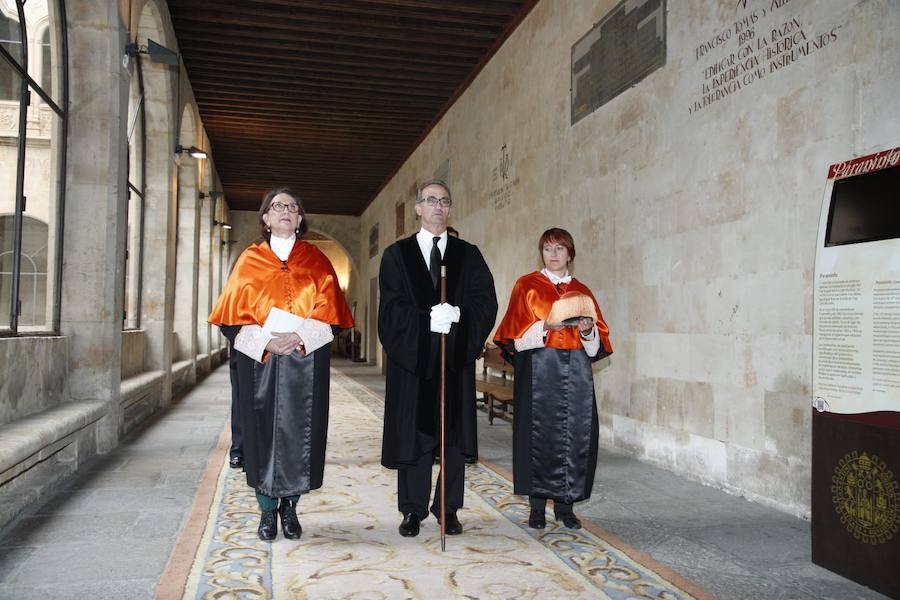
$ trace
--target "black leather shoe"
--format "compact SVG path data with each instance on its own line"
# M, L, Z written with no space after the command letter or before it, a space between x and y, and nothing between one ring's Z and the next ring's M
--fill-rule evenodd
M234 469L243 468L244 465L242 456L231 456L229 460L229 466Z
M455 512L452 512L447 514L447 521L445 527L445 533L448 535L458 535L463 532L463 528ZM440 517L435 515L438 519L440 524Z
M546 526L546 519L544 510L539 510L531 509L529 514L528 525L530 528L539 529L544 529Z
M403 520L399 527L399 533L404 537L414 537L418 535L420 531L420 525L421 519L413 513L405 513Z
M296 514L296 502L283 498L279 507L279 511L281 519L282 531L286 539L299 539L302 534L302 528Z
M476 456L465 456L464 461L465 464L476 464L478 461L478 457Z
M261 511L260 523L258 529L258 535L261 541L270 541L275 539L277 535L277 510L270 511Z
M564 513L555 513L555 517L557 521L561 521L566 528L575 530L580 529L582 525L581 521L577 518L574 512L568 512Z

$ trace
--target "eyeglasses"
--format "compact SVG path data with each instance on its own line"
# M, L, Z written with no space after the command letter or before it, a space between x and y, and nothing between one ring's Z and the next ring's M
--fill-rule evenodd
M291 213L299 213L299 206L296 204L284 204L280 202L274 202L270 205L270 209L280 213L286 210Z
M432 207L435 207L439 205L442 207L449 207L453 204L451 198L447 197L442 197L438 198L433 196L429 196L423 200L427 204Z

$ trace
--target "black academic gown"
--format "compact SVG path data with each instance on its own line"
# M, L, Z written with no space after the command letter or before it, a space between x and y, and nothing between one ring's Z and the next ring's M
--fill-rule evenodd
M378 316L378 333L387 357L386 384L382 465L392 469L412 466L425 453L434 449L439 443L439 355L440 335L430 331L430 309L440 302L439 290L435 290L415 235L389 245L383 255L379 275L380 297ZM471 243L449 236L443 261L447 268L447 303L460 308L460 322L453 324L447 338L446 445L460 448L464 455L477 456L477 438L474 365L494 324L498 307L492 276L478 248Z
M592 491L598 453L598 417L591 365L592 359L582 350L541 348L515 353L513 360L515 369L514 396L516 401L513 428L513 455L514 493L553 500L568 504L588 499Z
M248 485L273 498L299 495L322 486L325 461L329 404L329 375L331 348L330 343L303 357L299 351L286 356L272 354L265 363L260 363L240 352L234 352L240 385L238 389L244 466ZM232 341L240 327L222 326L223 333Z

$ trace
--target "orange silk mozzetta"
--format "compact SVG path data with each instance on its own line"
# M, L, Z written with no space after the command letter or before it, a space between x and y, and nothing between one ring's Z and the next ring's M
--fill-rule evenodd
M606 352L611 353L612 347L609 338L609 329L603 318L601 311L590 289L579 281L573 278L569 284L554 285L542 272L533 272L518 279L511 293L508 307L494 337L495 342L504 342L521 338L535 322L546 319L554 302L567 292L577 292L589 297L593 303L598 317L596 324L602 346ZM566 327L558 331L549 331L546 340L545 347L561 349L580 349L582 345L577 327Z
M331 263L317 247L299 239L294 245L287 260L282 263L265 241L250 246L240 255L228 280L208 319L212 325L233 325L264 324L271 308L276 307L299 316L346 328L353 327L353 320Z

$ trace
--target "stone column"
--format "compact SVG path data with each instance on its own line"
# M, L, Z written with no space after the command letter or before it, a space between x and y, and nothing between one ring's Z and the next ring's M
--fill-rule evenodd
M68 386L72 400L104 400L110 407L97 432L98 451L105 452L116 446L121 415L119 396L123 290L121 286L127 224L126 219L126 119L123 112L127 106L129 76L121 61L127 39L116 3L100 3L90 0L68 0L69 65L82 65L77 77L70 77L70 114L68 132L68 154L62 278L61 333L69 339Z
M198 374L204 374L209 371L211 363L209 355L211 351L210 340L210 328L207 322L207 318L210 310L210 294L212 277L211 242L214 199L207 196L200 202L198 237L199 244L198 253L198 269L196 319L197 354L204 357L202 361L198 359Z

